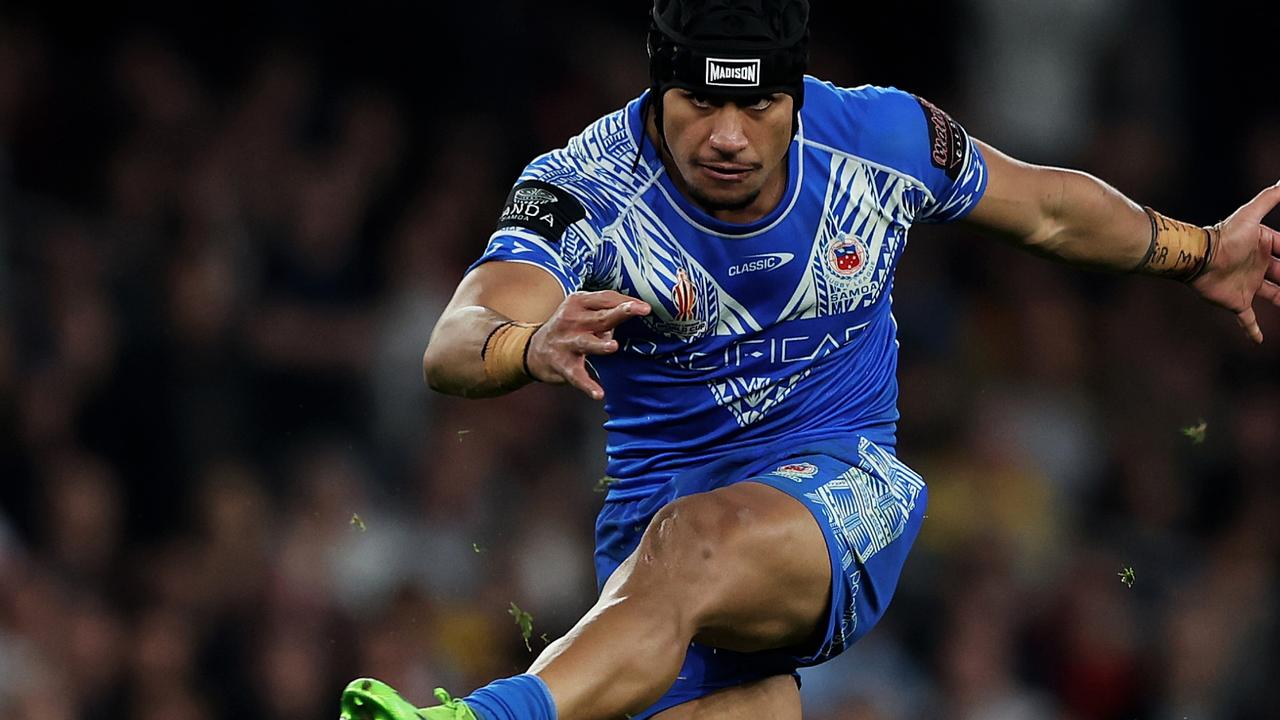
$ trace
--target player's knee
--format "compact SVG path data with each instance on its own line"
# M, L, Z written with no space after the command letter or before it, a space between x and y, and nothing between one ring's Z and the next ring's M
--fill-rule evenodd
M762 520L755 508L730 496L712 492L681 498L667 505L655 515L638 550L637 569L650 569L659 573L676 575L672 579L706 591L715 587L716 583L732 566L753 526L759 528Z
M804 506L772 488L756 483L744 483L673 501L655 515L613 592L618 601L642 603L656 601L663 613L672 613L680 632L717 642L728 649L768 647L777 639L802 640L825 606L830 582L830 566L821 532Z

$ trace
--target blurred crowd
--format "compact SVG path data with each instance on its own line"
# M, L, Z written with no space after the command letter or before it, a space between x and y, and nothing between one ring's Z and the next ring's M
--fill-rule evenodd
M157 3L65 19L56 4L0 7L0 715L9 720L194 720L331 717L346 679L377 675L424 704L437 685L461 694L495 677L518 673L592 603L591 531L604 461L601 409L565 389L531 387L499 400L463 401L430 394L421 382L421 354L438 313L491 232L500 203L522 165L645 88L645 0L421 6L393 2L337 9L280 1L178 9ZM1259 719L1276 717L1280 671L1280 310L1259 308L1267 344L1251 347L1230 317L1169 282L1081 272L1032 258L957 227L915 229L894 294L902 341L900 455L931 482L929 515L893 606L879 628L838 660L803 673L806 717L815 720ZM842 84L892 84L930 97L980 137L1027 160L1082 167L1174 217L1210 224L1280 177L1280 117L1266 32L1278 15L1263 4L1095 0L954 0L872 9L861 3L815 3L813 73ZM533 616L527 638L515 618Z

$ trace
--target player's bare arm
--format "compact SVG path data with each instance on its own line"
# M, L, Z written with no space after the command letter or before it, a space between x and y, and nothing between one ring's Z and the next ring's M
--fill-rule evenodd
M613 291L579 292L565 296L558 283L542 269L518 263L490 262L475 269L463 279L431 336L423 361L424 376L429 385L439 392L467 397L491 397L515 390L534 380L555 384L569 384L596 400L603 399L603 390L586 369L586 357L617 351L611 331L627 319L649 313L648 304Z
M1086 173L1022 163L983 143L978 143L988 164L989 179L985 194L967 220L1019 243L1031 251L1084 267L1157 275L1187 282L1205 299L1236 314L1238 323L1255 343L1263 339L1252 307L1257 297L1280 306L1280 235L1261 221L1280 201L1280 184L1266 189L1223 221L1202 229L1144 209L1105 183Z

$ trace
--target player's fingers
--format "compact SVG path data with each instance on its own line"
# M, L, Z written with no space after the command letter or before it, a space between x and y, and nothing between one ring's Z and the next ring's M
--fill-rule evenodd
M584 311L576 317L578 326L596 334L612 331L616 327L631 317L648 314L650 307L641 301L629 300L615 307L593 311Z
M1264 280L1257 293L1261 297L1265 300L1277 306L1280 306L1280 285L1269 280Z
M642 302L618 292L610 290L586 292L574 293L580 305L587 310L605 310L616 307L629 301Z
M1280 202L1280 183L1276 184L1263 190L1252 200L1237 211L1239 218L1253 224L1259 224Z
M1267 270L1265 274L1266 279L1280 283L1280 258L1273 256L1268 259Z
M628 300L615 307L601 311L593 318L589 326L596 332L610 331L632 317L647 315L650 310L650 306L642 301Z
M565 377L569 384L594 400L601 400L604 396L604 389L590 376L585 367L585 363L580 363L570 368Z
M1267 245L1271 254L1276 257L1280 257L1280 232L1266 225L1260 225L1263 240L1265 245Z
M581 334L572 340L571 345L575 352L581 355L592 355L609 354L616 351L619 344L612 338L605 339L592 334Z
M1251 340L1258 344L1263 343L1263 335L1258 325L1255 314L1251 306L1237 314L1237 320L1242 329L1244 330Z

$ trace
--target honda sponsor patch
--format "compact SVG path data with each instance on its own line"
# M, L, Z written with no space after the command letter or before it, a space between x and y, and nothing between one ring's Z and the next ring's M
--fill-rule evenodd
M497 224L498 229L521 228L532 231L553 242L559 241L569 225L583 219L586 215L585 210L579 201L563 189L542 181L530 180L516 185L511 191Z

